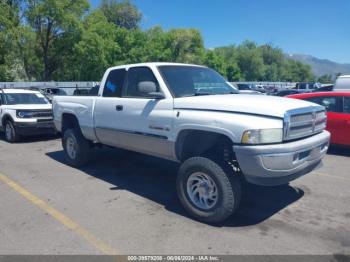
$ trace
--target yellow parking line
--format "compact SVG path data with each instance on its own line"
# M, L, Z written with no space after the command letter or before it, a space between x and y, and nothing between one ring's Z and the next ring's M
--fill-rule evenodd
M320 176L324 176L340 179L350 181L350 178L346 177L343 177L335 175L331 175L323 173L314 172L313 174Z
M119 253L110 246L99 239L87 230L62 213L55 209L39 198L31 193L21 186L6 176L0 173L0 180L6 184L10 187L15 191L20 194L32 203L40 208L49 214L58 221L66 227L71 230L84 239L92 245L98 250L104 254L111 255L116 255Z

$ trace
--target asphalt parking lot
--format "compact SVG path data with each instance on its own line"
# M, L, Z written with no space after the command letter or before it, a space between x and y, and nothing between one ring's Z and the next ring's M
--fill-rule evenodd
M188 217L178 201L175 190L176 164L144 155L113 149L95 149L90 165L81 169L72 168L65 164L59 137L29 138L17 144L8 144L0 136L0 255L9 254L350 254L350 150L332 149L325 158L323 167L293 182L288 186L272 188L252 186L246 187L246 193L238 213L221 225L213 226L197 222Z

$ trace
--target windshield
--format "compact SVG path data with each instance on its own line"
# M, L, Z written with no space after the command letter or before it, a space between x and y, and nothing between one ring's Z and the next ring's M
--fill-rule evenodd
M226 80L214 70L208 68L191 66L159 66L159 70L168 86L168 87L172 92L175 97L180 97L202 95L231 94L239 92L236 89L226 82Z
M6 103L9 105L22 104L47 104L49 103L47 99L41 94L35 93L6 93L5 96Z

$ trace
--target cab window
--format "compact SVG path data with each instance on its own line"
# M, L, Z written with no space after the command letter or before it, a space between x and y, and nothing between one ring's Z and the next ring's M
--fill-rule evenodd
M133 67L128 70L126 83L124 88L123 89L122 93L122 97L144 98L146 98L150 97L151 96L146 93L142 92L139 90L139 83L142 82L153 82L156 86L156 92L159 92L159 85L151 69L147 67Z
M125 77L126 73L126 69L117 69L110 71L110 72L106 79L103 91L103 96L106 97L120 97L121 95Z
M350 113L350 97L344 97L343 102L343 112L346 113Z
M329 112L342 112L341 107L341 98L339 97L313 97L305 99L305 100L321 105L325 107L328 113Z

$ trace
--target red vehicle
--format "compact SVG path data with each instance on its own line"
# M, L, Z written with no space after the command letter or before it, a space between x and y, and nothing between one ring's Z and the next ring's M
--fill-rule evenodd
M316 103L325 107L327 111L327 129L331 134L331 144L343 145L350 146L350 92L319 92L315 93L307 93L291 95L286 97L305 100Z

